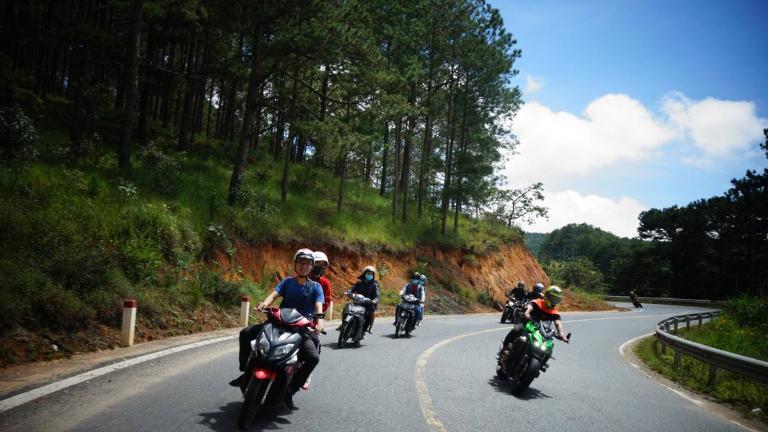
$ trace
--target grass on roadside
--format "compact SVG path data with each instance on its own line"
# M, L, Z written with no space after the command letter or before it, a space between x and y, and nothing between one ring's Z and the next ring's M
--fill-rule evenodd
M683 355L679 367L674 369L674 355L673 350L667 348L667 354L662 354L660 345L655 337L649 337L640 341L634 348L634 352L649 367L656 372L697 392L709 395L722 402L730 404L744 414L749 414L752 409L759 408L762 412L754 417L763 422L768 423L768 417L766 413L768 409L768 385L758 383L753 380L745 378L727 371L719 370L717 374L717 380L713 386L707 385L709 369L707 364ZM684 330L679 334L687 338L689 334Z

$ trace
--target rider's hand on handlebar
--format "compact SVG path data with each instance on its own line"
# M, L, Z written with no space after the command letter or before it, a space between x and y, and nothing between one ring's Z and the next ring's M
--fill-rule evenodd
M315 325L316 330L320 333L321 332L323 332L324 328L324 320L322 319L318 319Z
M263 311L267 308L267 305L265 303L261 302L256 306L256 310Z

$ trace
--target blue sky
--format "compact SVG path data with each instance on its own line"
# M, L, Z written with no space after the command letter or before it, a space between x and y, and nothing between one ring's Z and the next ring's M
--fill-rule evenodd
M639 211L652 207L664 207L721 194L729 187L730 178L741 177L747 169L762 169L767 161L758 148L763 128L768 125L768 1L690 1L624 0L604 1L490 0L501 11L507 29L512 32L524 54L515 65L521 74L513 81L524 90L526 104L511 125L521 143L518 154L511 159L504 171L513 186L543 180L551 214L550 219L523 228L547 232L569 222L588 222L621 235L633 236Z

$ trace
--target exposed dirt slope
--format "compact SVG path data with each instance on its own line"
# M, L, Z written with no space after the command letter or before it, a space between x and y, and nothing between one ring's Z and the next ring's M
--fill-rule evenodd
M293 272L291 261L294 251L301 247L321 250L328 254L331 265L326 275L332 282L334 301L339 302L343 291L347 290L356 280L364 266L373 265L380 271L380 284L383 290L396 291L403 287L410 273L415 270L428 274L428 311L436 313L462 312L486 310L473 302L460 301L468 296L482 292L497 300L503 300L505 291L522 279L530 286L537 282L548 284L549 279L531 253L521 244L504 245L484 255L474 254L469 251L420 247L408 253L399 253L387 251L359 251L332 245L310 245L293 243L254 245L238 244L236 253L231 259L222 253L216 253L215 258L222 269L228 269L233 277L243 277L258 281L268 278L273 282Z

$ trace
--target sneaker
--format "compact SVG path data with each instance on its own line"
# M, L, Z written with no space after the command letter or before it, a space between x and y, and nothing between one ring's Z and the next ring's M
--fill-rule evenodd
M244 380L246 375L244 373L242 374L233 380L229 382L229 385L233 387L240 387Z
M293 392L289 391L286 395L284 399L284 406L290 410L296 410L298 409L295 405L293 401Z
M360 339L361 340L367 339L366 338L365 332L364 331Z
M421 324L420 320L419 322L416 323L416 326L420 326Z
M367 332L368 334L372 334L372 333L371 329L368 329Z

